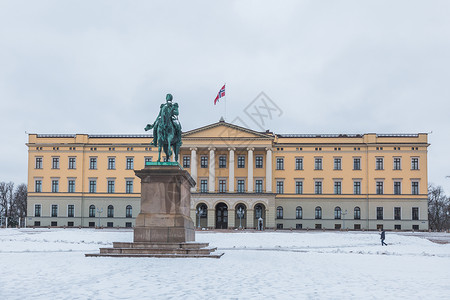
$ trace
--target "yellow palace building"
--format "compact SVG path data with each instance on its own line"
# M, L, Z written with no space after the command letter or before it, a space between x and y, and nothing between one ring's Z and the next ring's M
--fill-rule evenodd
M191 216L197 228L256 228L261 220L265 228L290 229L336 229L373 230L382 228L390 230L428 230L427 197L427 134L280 134L254 131L222 121L183 133L179 161L182 167L190 172L197 184L192 190ZM28 149L28 226L132 227L140 210L140 182L133 170L144 168L146 162L158 160L157 148L149 146L152 139L150 134L129 135L53 134L29 134Z

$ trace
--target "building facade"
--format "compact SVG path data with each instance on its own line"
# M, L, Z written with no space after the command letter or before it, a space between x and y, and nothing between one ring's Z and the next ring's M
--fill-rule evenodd
M340 229L373 230L382 228L390 230L428 230L427 195L427 134L338 134L334 135L282 134L255 131L221 121L183 133L183 142L179 157L180 166L189 171L197 184L192 190L191 216L197 228L256 228L260 219L265 228L292 229ZM140 181L134 174L134 169L143 169L146 161L157 161L158 149L150 147L151 135L29 134L28 149L28 226L133 227L140 208Z

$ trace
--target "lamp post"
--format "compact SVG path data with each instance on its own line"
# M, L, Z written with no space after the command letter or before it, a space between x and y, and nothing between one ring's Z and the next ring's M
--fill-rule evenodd
M100 228L100 216L103 211L103 208L97 208L98 218L98 228Z
M200 221L201 216L203 213L203 209L200 207L199 206L196 212L198 216L198 226L196 227L201 228Z
M239 228L242 228L242 219L244 216L245 211L244 210L242 207L243 206L239 207L238 212L237 210L237 214L239 218L240 224L239 223Z
M343 218L343 226L344 228L343 229L345 230L345 217L347 213L347 210L344 210L343 214L342 212Z

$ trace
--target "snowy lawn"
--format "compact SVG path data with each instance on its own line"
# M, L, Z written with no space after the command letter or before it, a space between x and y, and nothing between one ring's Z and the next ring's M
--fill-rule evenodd
M378 233L371 232L196 232L196 241L209 243L225 254L221 259L106 258L85 258L84 253L97 253L99 247L111 247L114 241L132 241L132 230L56 229L0 229L0 299L208 299L430 299L450 299L450 244L437 244L426 239L428 233L386 233L387 247L381 247ZM441 234L441 238L448 239L449 234Z

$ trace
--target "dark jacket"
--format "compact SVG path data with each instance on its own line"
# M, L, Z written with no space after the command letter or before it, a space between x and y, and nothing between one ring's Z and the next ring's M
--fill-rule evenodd
M382 231L381 233L381 237L379 238L384 239L385 239L385 231Z

